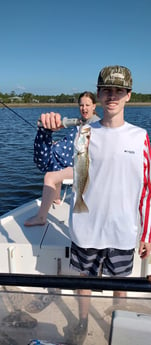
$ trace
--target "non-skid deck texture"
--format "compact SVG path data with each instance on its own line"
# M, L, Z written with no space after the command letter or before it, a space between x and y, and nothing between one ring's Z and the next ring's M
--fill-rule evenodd
M53 291L49 294L38 294L16 293L13 287L11 293L6 291L11 289L2 287L0 293L0 345L27 345L31 339L41 339L49 341L53 343L66 343L70 331L78 323L78 296L74 295L61 295ZM89 314L88 333L83 345L108 345L111 326L112 311L117 310L126 310L141 313L151 314L151 300L148 295L147 298L135 299L123 299L120 301L113 300L111 296L104 297L92 296Z

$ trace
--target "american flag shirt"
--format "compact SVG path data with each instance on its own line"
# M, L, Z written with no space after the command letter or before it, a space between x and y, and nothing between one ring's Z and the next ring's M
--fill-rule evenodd
M61 170L67 167L73 167L74 146L73 144L75 136L78 131L78 127L72 127L67 129L67 134L61 138L63 139L56 142L53 139L53 133L51 130L45 129L42 127L38 127L36 137L34 143L34 161L39 169L43 172L52 171L56 171ZM85 122L87 124L91 123L96 122L101 118L95 113L92 117Z
M50 130L42 128L44 127L39 127L37 131L37 132L34 143L34 161L39 169L43 172L52 171L58 171L63 169L67 167L73 167L73 157L74 151L73 144L75 136L77 132L77 128L76 127L68 129L68 134L61 139L61 140L54 142L53 139L53 132Z

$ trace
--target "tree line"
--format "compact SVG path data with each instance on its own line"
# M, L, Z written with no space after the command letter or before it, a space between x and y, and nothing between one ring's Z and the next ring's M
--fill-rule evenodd
M13 91L9 94L10 93L4 93L4 94L0 92L0 101L6 103L77 103L80 93L75 93L72 95L65 94L63 93L59 95L36 95L31 93L27 93L17 94ZM150 103L151 101L151 94L145 94L132 92L132 94L130 102L145 102Z

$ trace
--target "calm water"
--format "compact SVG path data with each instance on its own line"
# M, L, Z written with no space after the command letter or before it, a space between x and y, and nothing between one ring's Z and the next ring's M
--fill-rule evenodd
M14 109L17 113L30 122L33 125L31 126L19 118L8 109L0 109L0 121L1 125L0 132L0 204L0 216L12 209L38 197L41 196L43 181L43 175L36 167L33 161L33 145L36 132L36 123L38 118L42 112L52 111L53 110L59 112L64 116L73 117L78 117L79 113L78 108L41 108L18 108ZM151 141L151 107L127 107L125 110L125 119L132 123L147 129ZM98 107L97 110L98 114L102 115L102 109ZM64 134L65 130L60 130L58 136L59 136Z

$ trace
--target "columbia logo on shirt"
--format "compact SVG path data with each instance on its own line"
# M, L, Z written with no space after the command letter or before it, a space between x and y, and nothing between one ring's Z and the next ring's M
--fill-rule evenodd
M135 151L131 150L124 150L125 153L135 154Z

